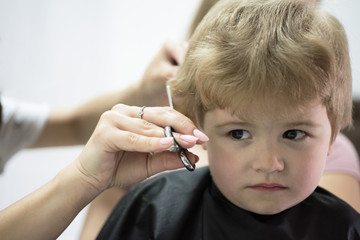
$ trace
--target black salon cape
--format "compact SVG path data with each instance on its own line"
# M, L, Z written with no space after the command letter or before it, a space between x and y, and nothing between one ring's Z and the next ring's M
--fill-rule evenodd
M292 239L333 240L360 239L360 215L343 201L320 187L303 202L293 207L275 215L258 215L239 208L228 201L220 192L212 181L207 167L198 169L193 172L179 171L165 173L134 188L120 201L105 224L97 239L127 239L141 240L156 239L171 240L182 239L186 240L199 239L213 240L242 239L248 240L257 239L269 239L273 240Z

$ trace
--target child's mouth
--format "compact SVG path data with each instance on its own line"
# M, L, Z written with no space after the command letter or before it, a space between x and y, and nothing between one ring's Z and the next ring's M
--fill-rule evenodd
M266 192L272 192L281 191L286 189L288 188L280 184L274 183L259 183L261 184L256 184L249 187L250 188L257 191Z

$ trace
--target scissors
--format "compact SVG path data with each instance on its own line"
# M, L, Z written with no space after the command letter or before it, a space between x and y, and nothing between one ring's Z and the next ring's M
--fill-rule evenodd
M180 159L186 168L187 170L191 171L195 170L195 164L192 164L189 160L186 154L187 150L179 145L175 139L173 135L173 128L170 126L166 126L164 132L165 136L167 137L171 137L174 139L174 143L168 150L171 152L178 152ZM170 107L174 109L172 101L170 86L167 85L166 88L168 98Z

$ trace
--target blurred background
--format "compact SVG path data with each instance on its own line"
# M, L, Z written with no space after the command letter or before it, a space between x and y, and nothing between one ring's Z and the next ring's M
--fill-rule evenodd
M78 105L96 96L124 88L135 82L140 80L147 65L158 51L166 39L173 38L182 40L186 38L187 30L201 0L184 0L180 1L164 0L137 0L127 1L105 0L101 1L89 0L64 0L60 1L50 0L0 0L0 92L4 95L28 101L41 103L45 102L54 107L58 107ZM62 168L75 159L83 146L23 150L13 157L6 166L4 173L0 175L0 209L4 208L42 185L50 179ZM353 93L355 98L360 98L360 39L359 16L360 0L323 0L323 6L337 17L343 24L348 34L353 73ZM59 239L76 239L80 232L87 209L84 209Z

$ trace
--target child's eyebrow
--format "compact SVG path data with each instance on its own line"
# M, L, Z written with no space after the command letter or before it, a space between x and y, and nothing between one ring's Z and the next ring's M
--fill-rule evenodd
M215 128L220 128L232 126L238 125L236 126L243 126L248 127L246 126L250 126L254 125L248 122L238 121L226 121L222 123L220 123L215 125Z
M320 127L322 125L320 124L310 120L302 120L298 121L298 120L293 122L291 121L287 121L283 123L279 123L288 128L290 128L298 127L302 126L314 128L316 127ZM214 126L216 128L230 127L239 126L244 127L248 127L256 125L256 124L244 121L238 120L234 121L225 121Z
M305 120L303 121L298 121L290 122L286 122L284 125L288 127L304 126L311 127L318 127L322 125L320 124L310 120Z

